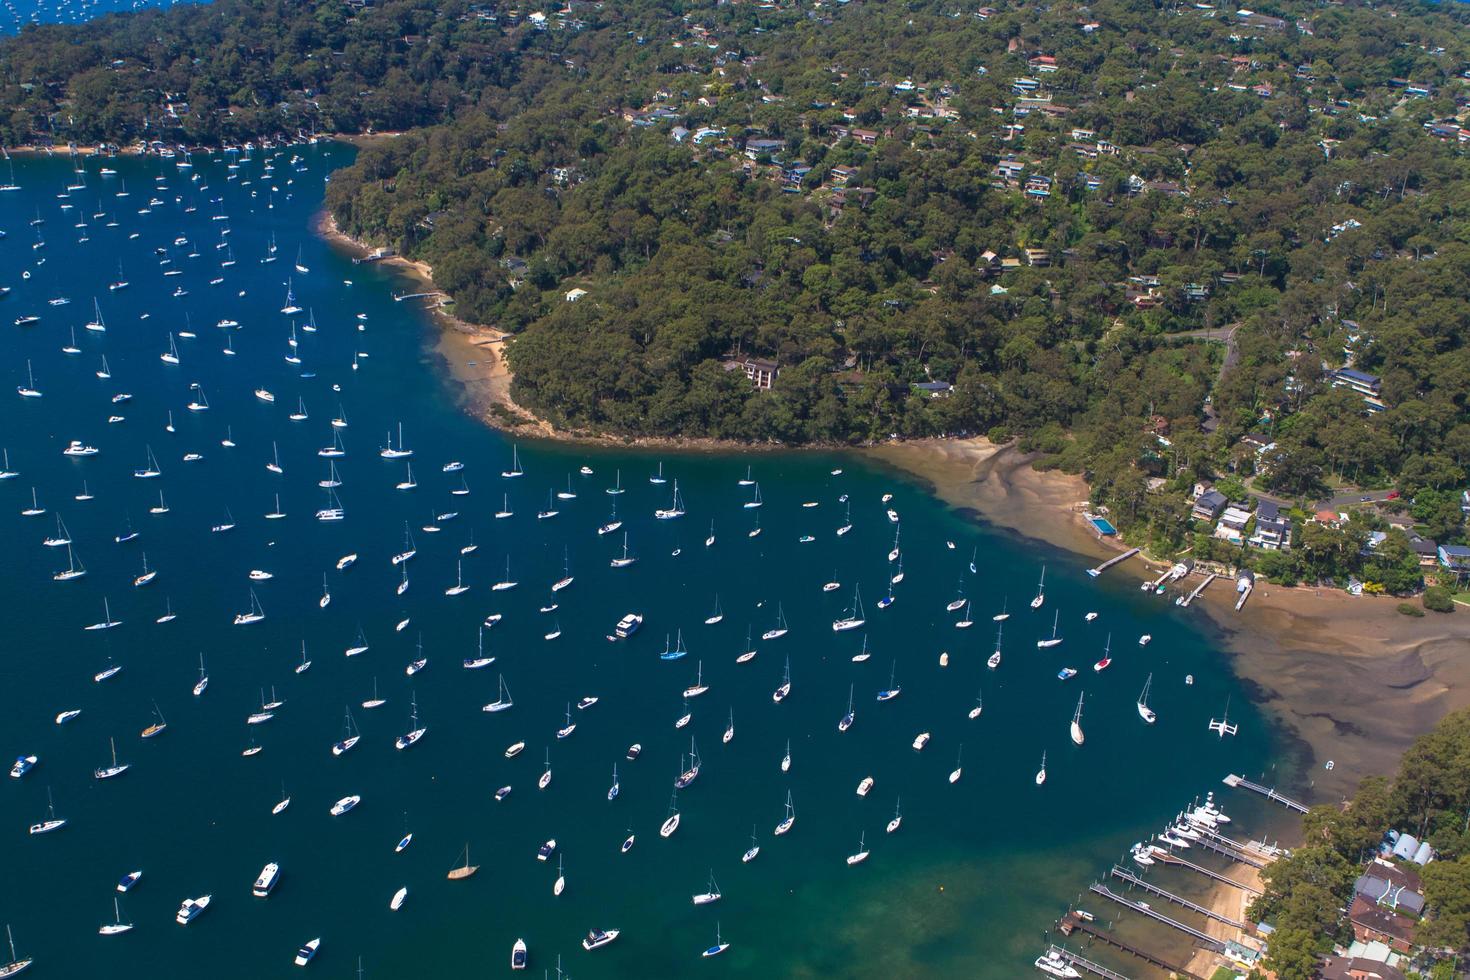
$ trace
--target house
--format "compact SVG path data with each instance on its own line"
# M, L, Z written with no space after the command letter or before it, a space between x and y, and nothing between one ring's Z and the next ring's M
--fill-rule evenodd
M1408 534L1410 544L1417 556L1419 565L1423 567L1434 567L1438 560L1438 545L1433 539L1429 539L1411 531Z
M578 288L573 288L565 293L564 297L566 302L576 302L588 294L586 289Z
M1289 548L1291 527L1290 521L1281 515L1279 507L1274 501L1263 499L1258 502L1256 513L1256 527L1248 542L1252 545L1267 550L1285 550Z
M851 137L864 145L874 145L881 134L871 130L855 128L851 130Z
M1385 963L1362 957L1329 957L1322 965L1319 974L1320 980L1407 980L1406 975L1398 969Z
M746 157L753 161L758 159L761 155L774 156L784 149L784 140L779 139L762 138L747 140L744 152Z
M1196 500L1192 509L1192 517L1212 523L1219 516L1226 506L1228 501L1223 494L1216 490L1210 489L1200 494Z
M1349 910L1349 919L1356 938L1361 942L1381 941L1397 952L1408 953L1413 945L1414 924L1412 920L1392 910L1381 908L1366 896L1360 894L1354 898Z
M953 385L943 381L926 381L928 382L910 384L911 389L916 392L932 398L949 397L953 389Z
M1381 907L1403 912L1416 917L1423 915L1425 902L1422 892L1422 880L1417 873L1380 858L1375 858L1354 883L1354 896L1365 896Z
M1234 505L1229 505L1222 512L1214 532L1214 537L1229 541L1236 544L1242 543L1244 536L1244 530L1251 518L1251 513L1242 507Z
M1260 434L1252 433L1242 437L1239 444L1253 451L1257 457L1277 447L1276 443L1267 437Z
M1023 251L1027 264L1034 267L1045 267L1051 264L1050 256L1047 250L1036 248L1025 248Z
M1458 572L1465 572L1470 571L1470 547L1455 545L1446 545L1442 544L1437 546L1437 553L1439 564L1445 568Z
M778 373L778 366L775 361L757 358L747 358L742 361L729 360L724 365L726 370L743 370L747 377L753 384L757 390L771 390L774 380Z
M1381 378L1367 373L1350 368L1340 368L1328 374L1331 384L1335 387L1346 387L1366 397L1377 398L1381 395Z

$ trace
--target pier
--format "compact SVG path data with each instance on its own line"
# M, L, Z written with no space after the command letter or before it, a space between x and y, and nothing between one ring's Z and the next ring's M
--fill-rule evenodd
M1205 837L1192 842L1192 844L1221 855L1240 863L1245 864L1258 870L1266 868L1266 864L1251 857L1242 851L1230 846L1217 842Z
M1052 943L1048 950L1076 968L1103 978L1107 980L1132 980L1125 975L1089 960Z
M1222 952L1225 944L1220 940L1190 926L1166 916L1143 903L1133 900L1114 892L1104 884L1095 883L1089 887L1092 892L1188 935L1201 945L1215 952Z
M1186 970L1182 965L1173 963L1147 951L1123 941L1074 912L1069 912L1058 924L1063 934L1070 937L1074 932L1081 932L1107 945L1129 954L1149 964L1189 980L1205 980L1197 975ZM1106 968L1093 969L1096 964L1083 965L1082 958L1063 950L1063 955L1068 956L1075 966L1105 977L1121 976L1115 972L1100 972Z
M1129 884L1209 918L1242 931L1246 931L1246 924L1215 912L1211 909L1172 893L1149 882L1126 869L1115 865L1111 870L1111 875Z
M408 294L394 294L393 298L395 302L401 302L408 299L423 298L441 297L445 295L442 291L428 291Z
M1231 788L1242 788L1255 792L1283 805L1287 808L1302 814L1307 813L1309 808L1303 804L1284 796L1273 789L1261 785L1248 780L1241 776L1230 774L1222 781Z
M1199 873L1219 883L1234 887L1255 895L1262 895L1262 890L1235 880L1212 870L1196 864L1171 853L1155 850L1152 856L1166 864L1182 867Z
M1104 562L1093 568L1087 569L1087 574L1092 577L1096 577L1109 568L1139 553L1141 549L1135 547Z
M1210 572L1204 580L1204 581L1186 596L1181 598L1177 603L1182 607L1187 607L1219 576L1218 573Z
M1238 588L1239 597L1234 608L1237 612L1241 610L1245 604L1253 590L1253 582L1246 582Z

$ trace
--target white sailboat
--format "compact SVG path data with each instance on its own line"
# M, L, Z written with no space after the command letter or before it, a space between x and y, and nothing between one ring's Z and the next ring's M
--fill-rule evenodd
M482 706L482 712L497 713L508 709L513 706L513 701L504 680L503 673L499 677L499 692L497 700Z
M853 605L842 616L832 622L832 628L834 632L842 632L858 628L866 624L860 598L860 588L855 586Z
M1150 673L1142 690L1137 700L1136 707L1139 715L1146 724L1154 724L1156 720L1156 714L1147 704L1148 695L1151 687L1152 673Z
M1054 647L1060 644L1062 640L1057 634L1057 630L1059 622L1059 609L1054 616L1054 624L1052 636L1037 641L1038 648L1049 648Z
M1080 746L1084 743L1085 737L1080 722L1083 704L1084 694L1079 694L1079 698L1074 715L1069 727L1070 736L1073 743Z
M789 832L794 825L795 816L791 791L788 790L785 805L785 815L781 821L777 824L773 832L777 836L782 836Z

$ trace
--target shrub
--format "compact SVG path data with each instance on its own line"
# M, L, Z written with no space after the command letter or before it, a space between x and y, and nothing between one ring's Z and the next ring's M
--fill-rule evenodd
M1425 608L1437 612L1448 613L1453 611L1454 605L1450 590L1444 586L1437 585L1426 588L1422 597L1422 602Z
M1423 609L1408 602L1404 602L1397 605L1397 611L1401 614L1412 617L1421 618L1425 615Z

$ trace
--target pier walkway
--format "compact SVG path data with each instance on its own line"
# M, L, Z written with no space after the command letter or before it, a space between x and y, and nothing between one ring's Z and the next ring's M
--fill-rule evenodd
M1090 891L1188 935L1201 945L1215 952L1224 951L1224 942L1201 931L1169 917L1153 909L1145 903L1133 900L1114 892L1104 884L1095 883L1090 886Z
M1263 894L1261 890L1179 857L1169 852L1161 853L1157 850L1152 853L1154 858L1170 865L1180 866L1202 874L1220 883L1235 887L1255 895Z
M1187 595L1178 600L1178 604L1182 607L1187 607L1217 578L1219 577L1218 573L1210 572L1204 580L1204 581Z
M1103 978L1107 980L1132 980L1129 977L1085 958L1062 947L1052 944L1048 950L1076 968Z
M1246 930L1246 924L1213 911L1209 908L1172 893L1147 881L1127 869L1115 865L1111 871L1112 876L1189 910L1242 931Z
M1241 776L1230 774L1225 777L1223 781L1227 786L1234 788L1242 788L1255 792L1288 808L1302 814L1307 813L1309 808L1305 805L1287 797L1272 789L1250 781Z
M1093 922L1083 918L1075 912L1069 912L1058 924L1063 934L1070 937L1074 932L1081 932L1107 945L1129 954L1149 964L1189 980L1204 980L1179 965L1119 939ZM1094 970L1097 975L1109 976Z
M1141 549L1135 547L1104 562L1093 568L1087 569L1087 574L1092 577L1096 577L1109 568L1139 553Z

